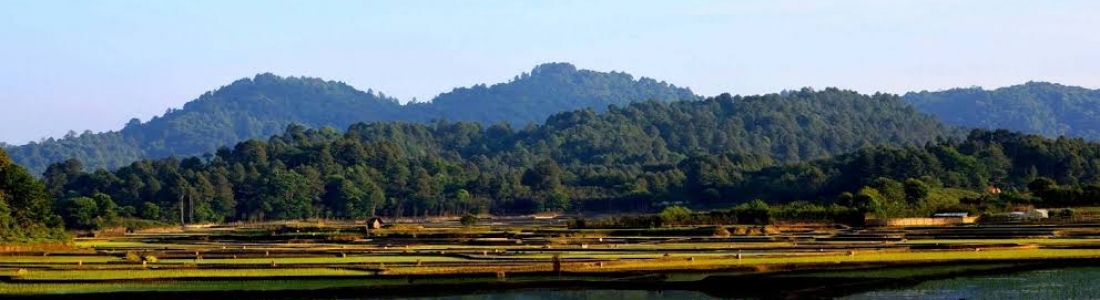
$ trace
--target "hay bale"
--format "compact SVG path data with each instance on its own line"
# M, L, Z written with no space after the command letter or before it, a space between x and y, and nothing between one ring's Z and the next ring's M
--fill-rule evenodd
M765 226L761 228L762 234L765 235L777 235L781 233L780 229L778 227L769 225L770 226Z
M725 228L725 227L721 226L717 226L714 230L712 234L712 236L717 237L730 237L731 235L730 231Z
M749 235L749 229L745 227L735 227L733 233L732 231L732 235L744 236Z

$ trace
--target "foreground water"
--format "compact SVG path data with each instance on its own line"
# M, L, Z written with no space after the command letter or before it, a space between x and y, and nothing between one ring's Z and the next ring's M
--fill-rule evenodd
M687 291L665 291L661 292L649 291L592 290L537 290L535 291L524 291L490 294L443 297L421 298L408 298L412 300L520 300L588 300L606 299L625 300L629 299L652 300L697 299L720 299L699 292Z
M909 288L869 292L850 296L842 299L851 300L878 299L946 299L955 300L959 299L978 300L986 299L993 300L1024 300L1100 299L1100 286L1095 283L1100 277L1100 268L1089 267L1087 268L1076 268L1033 271L1013 274L970 277L925 282Z
M1033 271L1011 274L969 277L930 281L906 288L867 292L840 298L846 300L890 299L951 300L965 299L970 300L1051 300L1074 299L1100 299L1100 284L1094 284L1100 277L1100 267L1062 269ZM508 299L541 300L635 299L656 300L687 299L720 299L700 292L684 291L662 291L572 290L534 290L487 294L424 298L409 298L419 300L501 300Z

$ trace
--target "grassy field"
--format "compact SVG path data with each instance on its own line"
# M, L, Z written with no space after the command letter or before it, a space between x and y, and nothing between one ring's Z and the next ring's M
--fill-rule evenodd
M953 245L980 245L1003 244L1036 245L1071 245L1080 244L1084 245L1091 244L1100 244L1100 239L1066 238L1034 238L1030 239L1020 238L1012 239L940 239L918 240L909 240L905 242L909 244L925 245L930 244Z
M779 274L799 269L792 276L843 278L869 277L892 278L998 269L1017 263L1059 259L1100 259L1100 250L1076 246L1100 245L1100 239L1062 237L1040 227L998 228L967 227L930 229L812 229L797 228L764 236L740 236L721 238L705 235L682 235L686 233L707 234L698 228L619 230L573 230L558 226L503 226L407 228L374 231L370 237L346 238L350 231L331 226L289 230L265 228L193 229L183 232L113 238L77 239L70 251L0 253L0 275L11 280L0 282L0 295L71 294L128 291L225 291L294 290L410 284L409 277L438 276L415 283L450 282L481 282L523 276L541 276L559 270L574 278L593 276L590 280L612 280L648 274L669 274L666 280L700 280L712 275L743 276ZM980 236L989 229L990 237L969 239L935 238L940 235L950 237L960 233ZM879 270L850 270L868 265L895 265L899 267ZM1004 232L1052 233L1024 239ZM150 256L160 257L144 266L139 261ZM1006 245L1028 245L1024 247L1002 248ZM1071 230L1087 232L1092 228L1080 228ZM469 274L479 274L479 279L470 279ZM920 238L902 239L911 234ZM958 265L941 265L952 261ZM326 277L319 281L309 277Z
M342 269L318 268L298 268L290 269L270 268L268 269L153 269L131 270L36 270L28 271L23 274L15 275L13 279L26 281L43 280L59 281L70 280L106 280L129 279L162 279L185 278L199 278L216 277L223 278L246 277L292 277L315 276L366 276L371 274L367 272Z
M92 256L87 256L0 256L0 265L7 263L34 263L57 264L76 264L81 262L86 263L96 263L119 262L124 261L123 259L111 256Z
M209 265L264 264L270 264L273 262L279 265L310 264L351 264L374 263L393 263L440 262L465 262L470 260L464 258L444 256L407 256L390 255L386 256L371 256L325 257L302 257L280 258L251 258L229 259L163 259L158 263L165 264L186 264Z
M0 293L16 295L94 293L115 292L150 291L175 292L182 291L216 291L220 290L235 291L290 290L308 290L328 288L369 286L373 284L401 284L401 280L387 279L337 279L315 280L284 280L275 279L271 280L208 281L151 281L104 283L20 283L16 284L0 282Z

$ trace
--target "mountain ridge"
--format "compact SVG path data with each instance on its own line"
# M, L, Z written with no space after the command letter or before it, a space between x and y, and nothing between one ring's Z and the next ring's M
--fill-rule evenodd
M689 90L644 77L636 80L627 73L581 70L568 63L547 63L535 67L531 74L524 73L514 80L489 86L481 84L440 94L430 102L401 104L395 99L370 89L364 92L342 82L312 77L279 76L271 73L260 73L251 78L244 78L203 94L177 109L172 109L145 122L133 118L120 130L74 135L6 148L15 162L40 175L48 164L72 158L83 160L86 167L114 169L140 159L173 156L187 156L213 152L216 148L250 139L263 139L282 132L289 124L300 124L318 128L328 126L343 128L357 122L390 121L428 122L435 119L492 123L504 121L518 125L541 121L555 112L588 107L604 110L607 105L649 100L668 101L699 98ZM604 89L591 89L594 85Z
M946 123L961 126L986 129L1007 129L1053 137L1065 135L1093 140L1100 140L1100 90L1040 81L1030 81L1026 83L993 89L985 89L980 87L956 88L932 92L928 91L906 93L901 99L926 113L939 116Z

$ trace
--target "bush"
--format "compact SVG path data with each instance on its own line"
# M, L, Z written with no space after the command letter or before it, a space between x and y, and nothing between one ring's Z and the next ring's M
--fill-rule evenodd
M659 215L662 225L668 226L669 225L682 225L690 222L692 218L692 212L690 209L680 206L669 206L662 211Z
M460 219L460 223L465 226L471 226L476 225L479 221L479 220L476 216L472 215L465 215Z
M1075 215L1075 211L1071 208L1068 208L1061 210L1058 215L1063 218L1071 218Z
M133 262L141 262L142 260L141 256L135 252L133 251L127 251L125 255L125 259L128 261Z
M716 237L727 237L731 236L731 233L723 226L720 226L716 227L712 235Z

